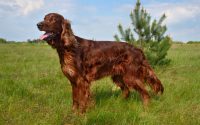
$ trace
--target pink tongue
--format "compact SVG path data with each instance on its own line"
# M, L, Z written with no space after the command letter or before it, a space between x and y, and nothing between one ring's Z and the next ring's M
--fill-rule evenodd
M45 33L44 35L40 36L40 40L43 40L48 37L51 33Z

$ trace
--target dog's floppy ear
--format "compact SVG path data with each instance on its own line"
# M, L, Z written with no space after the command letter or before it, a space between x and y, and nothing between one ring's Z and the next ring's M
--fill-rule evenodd
M65 46L69 46L73 44L76 40L73 33L71 29L71 26L70 21L65 19L64 21L63 19L62 26L61 40L63 41L64 45Z

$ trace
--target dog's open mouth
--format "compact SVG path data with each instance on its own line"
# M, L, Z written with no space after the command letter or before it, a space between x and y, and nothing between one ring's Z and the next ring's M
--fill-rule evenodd
M53 38L57 35L56 34L51 32L48 32L44 33L41 37L40 35L40 40L51 41L49 40L55 39Z

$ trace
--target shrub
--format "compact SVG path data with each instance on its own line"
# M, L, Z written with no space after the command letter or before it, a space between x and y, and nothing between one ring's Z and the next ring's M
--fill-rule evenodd
M165 14L162 15L158 21L154 19L155 20L151 21L151 17L149 13L142 7L141 9L141 5L140 0L138 0L135 6L135 7L131 13L130 16L132 23L131 23L133 27L133 33L130 27L124 30L124 29L121 24L118 25L118 29L121 37L117 35L114 36L115 40L118 41L125 41L142 49L147 57L147 58L152 66L159 65L164 65L169 64L170 60L165 58L169 49L171 46L172 40L169 36L165 35L167 29L166 25L162 25L163 22L166 18ZM138 35L137 36L138 39L135 39L134 35Z

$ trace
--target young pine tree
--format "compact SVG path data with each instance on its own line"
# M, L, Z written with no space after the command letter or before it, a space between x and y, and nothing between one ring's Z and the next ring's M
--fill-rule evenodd
M162 25L163 22L166 18L165 14L162 15L158 21L154 19L155 20L151 21L151 17L149 13L142 7L141 6L140 0L137 0L135 7L132 11L130 15L130 16L132 23L131 22L133 29L132 31L130 27L124 30L123 26L119 23L118 28L120 34L120 38L117 34L114 37L116 41L125 41L142 49L147 57L147 58L152 66L168 64L170 60L166 58L167 52L169 49L171 45L171 41L172 41L170 37L165 35L167 29L166 25ZM134 37L134 35L137 35L137 41Z

